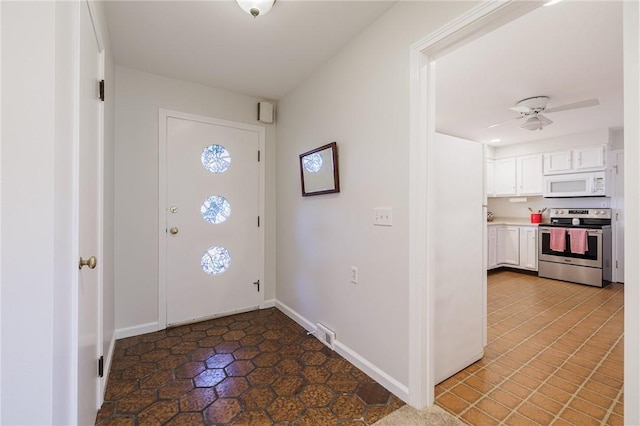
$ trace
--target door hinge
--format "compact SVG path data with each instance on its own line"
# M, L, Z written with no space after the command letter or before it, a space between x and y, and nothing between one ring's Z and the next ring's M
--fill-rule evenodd
M259 163L261 160L261 152L262 151L258 150L258 156L257 158Z
M260 216L258 216L257 219L257 226L260 227Z
M104 356L101 356L98 361L98 375L99 377L103 377L104 373Z
M619 268L618 261L619 260L616 260L615 265L616 269L618 269Z
M257 290L259 293L260 289L260 280L257 280L257 281L253 283L253 284L257 286Z
M102 79L99 83L99 97L101 101L105 101L105 81L103 80Z

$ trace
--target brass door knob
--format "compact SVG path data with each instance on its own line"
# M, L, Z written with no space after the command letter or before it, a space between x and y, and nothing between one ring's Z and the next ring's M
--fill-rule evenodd
M171 228L170 228L169 232L174 235L178 233L178 229L177 227L173 227Z
M97 260L95 256L92 256L88 259L84 259L80 256L79 265L79 269L81 269L85 266L88 266L90 270L91 269L95 269L97 265Z

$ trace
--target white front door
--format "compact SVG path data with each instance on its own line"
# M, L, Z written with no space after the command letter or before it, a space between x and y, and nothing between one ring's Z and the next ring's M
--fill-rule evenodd
M79 125L78 216L78 246L79 254L88 264L79 267L78 286L78 424L94 424L100 398L99 387L98 365L100 336L99 321L100 308L99 299L101 266L99 257L101 250L99 205L101 192L100 161L100 137L102 106L99 97L99 81L101 74L101 49L92 22L91 12L86 2L80 3L79 99ZM97 263L92 262L97 258Z
M262 242L259 218L261 185L259 149L263 134L261 128L188 115L176 116L166 115L161 126L166 133L166 202L164 214L166 222L164 237L166 242L166 324L170 325L194 321L245 310L257 309L262 301L263 290L261 286Z

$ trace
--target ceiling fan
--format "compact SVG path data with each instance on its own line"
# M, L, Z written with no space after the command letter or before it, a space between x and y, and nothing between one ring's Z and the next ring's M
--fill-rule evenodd
M554 122L540 113L551 113L600 105L598 99L591 99L572 103L552 108L547 108L547 103L550 97L544 96L537 96L524 99L518 102L515 106L510 109L521 114L515 118L488 126L488 128L493 128L516 120L527 119L520 127L527 130L539 130Z

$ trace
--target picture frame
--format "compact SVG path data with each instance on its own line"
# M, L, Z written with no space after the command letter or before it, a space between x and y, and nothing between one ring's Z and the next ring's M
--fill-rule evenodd
M340 189L338 159L338 151L336 141L299 155L299 160L302 196L309 196L333 193L339 193Z

